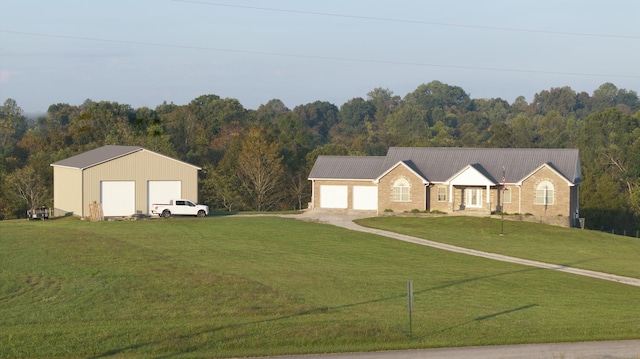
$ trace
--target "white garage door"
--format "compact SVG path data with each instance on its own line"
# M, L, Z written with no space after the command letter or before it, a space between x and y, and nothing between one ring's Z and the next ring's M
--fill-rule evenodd
M135 181L101 181L101 200L104 216L129 216L135 214Z
M323 208L346 209L348 206L348 186L342 186L320 185L320 207Z
M377 187L371 186L353 186L353 210L377 210L378 206L377 195Z
M174 199L173 200L182 198L181 191L181 181L148 181L148 214L150 214L152 204L168 204L170 200Z

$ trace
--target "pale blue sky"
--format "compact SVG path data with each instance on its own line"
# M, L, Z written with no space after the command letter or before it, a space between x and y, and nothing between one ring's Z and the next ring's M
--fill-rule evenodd
M510 102L521 95L531 102L535 93L555 87L568 86L591 94L601 83L612 82L619 88L640 92L640 0L520 1L342 0L304 1L282 0L265 1L251 0L0 0L0 102L12 97L25 112L46 111L49 105L57 103L81 104L85 99L114 101L138 107L145 106L153 108L165 101L182 105L201 95L210 94L237 99L247 108L255 108L273 98L281 99L289 108L318 100L331 102L338 106L355 97L366 97L369 91L381 86L402 97L424 83L435 80L461 87L474 98L502 98Z

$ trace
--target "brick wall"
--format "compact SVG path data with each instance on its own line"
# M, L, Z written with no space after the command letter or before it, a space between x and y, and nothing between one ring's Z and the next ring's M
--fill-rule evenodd
M427 191L426 186L416 174L403 165L399 165L381 178L378 184L378 194L379 212L383 212L388 209L398 212L410 211L416 209L422 211L426 210L426 201ZM402 178L408 180L410 187L410 197L409 201L393 201L392 197L393 185L395 181Z
M543 167L524 181L521 188L522 202L521 214L529 213L538 216L564 216L569 217L571 214L571 189L566 180L558 176L556 172L547 167ZM553 204L544 205L542 204L536 204L536 188L542 181L547 181L553 185L554 193L554 199Z

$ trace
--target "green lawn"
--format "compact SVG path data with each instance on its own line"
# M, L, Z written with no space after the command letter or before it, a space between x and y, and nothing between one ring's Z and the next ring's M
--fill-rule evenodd
M356 222L362 225L387 230L458 246L534 260L626 276L640 278L640 239L575 228L567 228L516 221L501 221L497 219L470 217L434 217L436 218L391 216L361 219Z
M500 344L640 338L639 288L545 270L461 255L316 223L269 217L221 217L201 219L177 218L127 222L88 222L71 219L46 221L0 221L0 358L198 358ZM548 231L555 239L547 250L564 247L565 230L531 224L534 232ZM414 280L413 336L410 340L405 283ZM598 234L582 246L598 248L617 245L615 238ZM539 244L523 241L523 251L539 252ZM444 230L436 235L445 241L458 231ZM447 225L459 228L467 224L463 217ZM422 220L421 225L435 227L434 222Z

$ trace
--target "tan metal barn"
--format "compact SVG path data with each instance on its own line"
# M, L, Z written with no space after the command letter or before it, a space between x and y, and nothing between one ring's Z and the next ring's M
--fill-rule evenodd
M50 164L53 168L53 178L54 216L76 215L84 218L89 216L89 208L92 203L101 203L104 217L130 216L137 214L150 214L151 203L168 203L169 199L183 198L198 202L198 172L202 168L135 146L118 146L108 145Z

